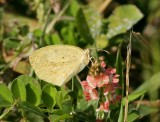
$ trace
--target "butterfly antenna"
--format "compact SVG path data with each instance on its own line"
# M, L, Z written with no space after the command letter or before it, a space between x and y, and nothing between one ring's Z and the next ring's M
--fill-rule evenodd
M93 62L93 61L97 60L92 56L91 56L89 60L91 61L92 64Z
M108 51L100 49L101 48L91 48L91 50L94 50L106 52L108 54L110 54Z

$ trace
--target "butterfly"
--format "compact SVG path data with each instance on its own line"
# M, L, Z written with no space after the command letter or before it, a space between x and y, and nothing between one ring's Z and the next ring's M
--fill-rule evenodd
M51 46L46 46L34 51L29 57L29 60L31 65L39 79L41 79L45 81L54 85L61 86L65 84L74 76L84 69L84 67L88 65L90 58L90 53L89 49L86 49L84 50L78 47L69 45L49 45Z

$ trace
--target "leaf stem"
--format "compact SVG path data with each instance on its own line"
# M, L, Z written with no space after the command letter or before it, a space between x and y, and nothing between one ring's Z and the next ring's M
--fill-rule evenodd
M1 120L7 116L10 112L11 111L12 111L17 104L19 100L15 100L13 104L14 105L10 105L12 106L10 107L0 116L0 120Z

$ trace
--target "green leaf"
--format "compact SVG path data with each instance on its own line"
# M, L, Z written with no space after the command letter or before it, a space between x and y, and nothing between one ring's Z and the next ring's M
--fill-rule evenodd
M74 16L75 17L77 13L78 9L79 11L80 6L76 0L72 0L71 3L66 12L68 14L66 15Z
M118 120L118 122L122 122L123 120L124 115L123 117L124 114L123 105L121 101L121 106L119 115Z
M27 98L26 93L27 95L26 90L26 85L30 83L30 82L34 82L36 85L36 86L40 88L40 86L38 82L39 81L37 81L33 78L29 76L25 75L22 75L13 80L11 87L11 92L12 90L13 95L16 99L21 98L22 101L26 101L26 96Z
M127 118L127 122L132 122L139 118L140 116L138 112L134 111L132 112L129 114L128 114Z
M59 92L61 92L63 100L69 99L71 97L67 94L71 91L69 89L67 90L65 86L61 86L59 90L62 90Z
M56 98L57 92L56 88L52 85L49 84L45 86L42 91L42 98L45 105L50 108L54 107L54 106L56 103Z
M101 18L98 12L94 9L88 6L85 7L81 8L80 8L77 13L76 20L76 22L77 28L81 36L90 43L93 43L93 39L97 37L98 36L99 36L101 29L102 23Z
M63 99L62 91L58 91L56 97L56 103L59 107L60 109L62 107L62 103Z
M12 93L11 92L6 85L2 84L0 84L0 107L3 106L7 106L12 104L13 100Z
M64 100L62 103L62 110L64 113L68 113L72 112L72 105L73 107L72 102L70 99L66 99L68 100Z
M80 100L77 102L77 108L79 111L83 111L87 108L88 104L88 103L84 98Z
M20 42L21 41L17 38L12 38L14 37L10 38L7 38L3 40L3 46L7 49L15 49L19 46Z
M69 12L66 12L70 14L68 15L75 16L76 16L76 14L78 10L80 7L77 1L73 0L72 0L70 5L68 9L66 10Z
M88 26L91 34L92 36L92 38L97 38L95 37L99 36L100 32L101 32L102 22L100 14L98 13L99 12L94 9L94 8L87 6L85 7L83 7L83 12Z
M92 100L88 102L88 107L92 106L94 110L95 112L98 107L98 104L99 100Z
M151 91L158 90L160 87L160 82L159 78L160 76L160 72L158 72L154 74L150 79L146 81L133 92L134 93L141 92L139 91L144 91L144 89L147 93L147 91Z
M13 80L13 81L17 80L22 82L26 85L31 82L37 83L36 84L38 87L38 83L34 78L27 75L20 75L20 76Z
M138 92L134 92L129 95L128 98L128 102L130 102L145 94L146 92L146 90L145 90ZM122 100L123 104L124 106L125 104L126 98L125 96Z
M35 37L39 37L40 38L43 34L42 30L38 29L36 29L36 31L35 29L33 33Z
M19 107L27 111L32 112L40 116L45 117L47 118L45 114L37 107L34 106L27 102L20 102Z
M150 79L146 81L134 91L128 96L128 98L129 102L134 100L141 96L147 92L149 91L156 90L160 87L160 79L159 81L160 72L159 72L155 74L150 78ZM125 103L125 98L123 98L123 106Z
M47 45L51 45L52 43L50 37L50 35L49 34L45 34L44 37L45 42Z
M21 80L17 78L14 80L13 81L11 86L11 90L15 99L19 99L19 97L22 101L26 101L26 90L24 81Z
M36 114L32 112L28 112L27 115L27 122L44 122L44 118L43 117Z
M122 5L124 6L120 6L114 9L113 14L108 18L109 26L108 24L108 29L107 38L112 38L112 37L117 35L120 34L124 33L128 30L135 24L143 17L143 15L137 7L133 5Z
M96 39L96 44L97 48L103 49L107 47L109 43L109 42L106 37L107 36L100 34L102 35L99 35Z
M62 44L62 43L61 39L57 33L53 34L52 33L51 38L52 44Z
M28 25L24 25L20 27L19 28L19 34L23 36L25 36L28 32L29 34L29 26Z
M80 120L80 121L83 120L84 122L96 122L96 116L94 114L91 114L85 111L84 112L78 112L78 111L75 114L74 116L75 116L75 118L77 118L78 120ZM92 111L92 110L91 110ZM92 113L92 112L91 112Z
M121 92L119 89L120 92L118 93L121 94L123 97L124 91L124 76L123 72L124 70L123 63L121 55L121 49L122 43L121 43L118 48L116 60L116 73L120 75L119 78L119 84L122 88Z
M150 106L144 105L140 105L139 110L140 115L143 116L147 116L147 115L155 113L159 111L159 108L157 107Z
M38 86L37 88L37 85L32 82L30 82L30 83L26 85L27 96L27 100L25 100L33 105L38 106L40 104L41 100L42 91L41 90Z
M62 28L61 33L61 34L63 38L65 43L71 45L76 45L76 41L75 36L74 28L73 24L70 24L69 26Z
M51 115L50 116L50 121L53 122L59 122L60 120L64 120L72 117L68 114L59 115L53 114Z
M134 100L141 96L147 92L149 91L156 90L160 87L160 79L159 81L160 72L159 72L155 74L147 81L146 81L134 91L128 96L128 98L129 102ZM125 98L123 98L123 106L125 103Z
M62 44L62 43L61 39L57 33L51 35L49 34L45 34L44 39L47 45L61 44Z
M93 39L88 26L86 20L82 9L80 8L77 13L76 20L76 25L79 32L82 37L88 41L88 43L93 43Z

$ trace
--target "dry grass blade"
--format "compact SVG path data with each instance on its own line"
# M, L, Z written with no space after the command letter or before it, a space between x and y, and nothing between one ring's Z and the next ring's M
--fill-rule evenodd
M132 45L131 41L132 37L132 29L130 32L130 36L129 43L127 47L127 52L126 67L126 94L125 107L124 118L124 122L127 122L128 106L128 98L129 84L129 73L130 69L131 57L131 49Z

